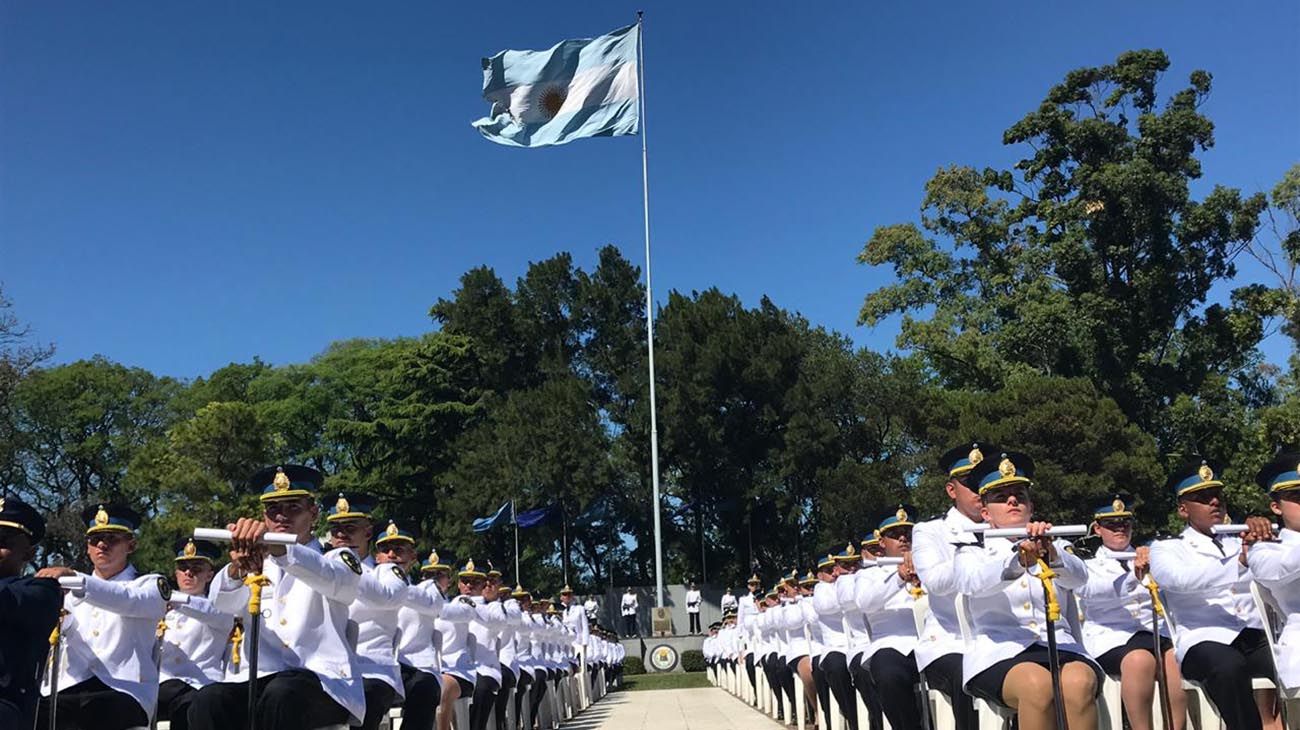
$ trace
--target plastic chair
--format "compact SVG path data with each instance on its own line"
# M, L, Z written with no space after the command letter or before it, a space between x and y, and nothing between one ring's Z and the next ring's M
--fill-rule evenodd
M976 710L980 730L1002 730L1010 728L1011 721L1015 714L1013 709L991 703L981 698L976 697L972 699ZM969 601L966 595L958 594L955 601L958 620L962 638L966 643L967 651L971 648L973 641L972 623L969 612Z
M1287 614L1281 610L1280 606L1268 588L1257 582L1251 582L1251 593L1263 624L1274 665L1277 668L1280 654L1277 645L1277 634L1285 628ZM1284 726L1293 727L1300 714L1300 687L1289 687L1277 682L1278 695L1282 702Z

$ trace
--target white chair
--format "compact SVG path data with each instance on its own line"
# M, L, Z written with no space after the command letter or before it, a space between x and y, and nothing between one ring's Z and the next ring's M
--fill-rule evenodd
M954 709L950 700L946 694L936 689L929 689L924 700L928 702L930 707L930 715L934 730L955 730L956 726ZM913 610L914 624L918 637L924 636L925 625L929 611L929 595L922 595L913 603Z
M1278 666L1279 652L1276 641L1278 633L1285 628L1287 614L1281 610L1280 606L1268 588L1256 582L1252 582L1251 587L1252 596L1262 621L1275 668ZM1282 704L1283 714L1289 728L1300 724L1300 687L1291 687L1283 686L1279 683L1277 688Z
M976 696L973 700L977 715L980 730L1004 730L1010 728L1011 721L1015 714L1013 709L991 703ZM955 603L962 638L966 643L967 652L971 649L973 644L973 636L972 623L969 612L969 603L967 595L957 594Z
M470 710L471 698L467 697L461 697L455 700L453 708L453 727L456 730L469 730L470 726L469 718Z

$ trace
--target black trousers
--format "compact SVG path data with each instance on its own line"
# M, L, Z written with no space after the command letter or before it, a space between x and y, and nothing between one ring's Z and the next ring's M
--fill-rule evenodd
M928 686L946 694L952 704L955 717L956 730L978 730L978 720L972 697L964 691L962 676L962 656L956 653L945 655L927 665L924 672Z
M824 654L820 661L821 672L828 690L825 694L833 697L847 721L850 730L858 730L857 706L853 692L852 678L844 652L835 651ZM829 698L824 696L821 700L823 711L829 713ZM823 695L819 681L819 698Z
M258 695L257 710L259 727L281 730L314 730L323 725L348 723L349 712L326 694L316 674L306 669L294 669L275 673L258 679ZM248 683L216 683L204 687L195 694L189 709L188 718L190 730L225 730L248 727Z
M1192 646L1185 655L1181 667L1183 676L1187 679L1200 683L1217 709L1227 727L1233 730L1257 730L1263 726L1253 697L1252 678L1273 676L1274 669L1265 634L1262 630L1246 628L1229 644L1206 641Z
M65 728L81 730L123 730L148 724L148 717L138 701L126 693L109 688L103 681L96 677L60 690L57 701L57 727L61 730ZM38 705L37 727L43 730L49 726L50 697L42 697Z
M471 702L469 723L471 730L486 730L491 713L495 706L495 700L501 685L495 680L485 675L477 675Z
M523 702L526 697L531 699L531 690L533 682L533 678L530 673L521 669L520 674L516 681L514 703L514 709L517 723L523 728ZM531 730L527 726L523 730ZM528 707L531 709L531 700Z
M635 614L631 615L627 615L623 617L625 635L630 637L638 635L637 624L637 618Z
M913 654L904 655L894 649L886 648L878 651L871 657L868 668L885 716L895 728L921 727L922 723L916 686L919 681L919 675Z
M700 614L697 612L688 612L690 629L689 630L692 635L700 632Z
M752 652L745 655L745 667L751 687L756 690L757 686L756 681L755 658Z
M773 694L776 703L778 717L784 713L784 690L776 669L786 665L773 653L763 657L760 663L760 669L764 672L769 689Z
M783 707L781 694L784 694L791 708L795 709L796 685L795 674L788 661L784 661L776 653L770 655L773 668L772 686L777 692L777 701L779 710Z
M529 698L530 704L530 715L533 719L534 724L538 724L538 712L545 695L548 685L548 679L546 670L539 670L538 674L534 679Z
M883 713L877 692L867 667L861 660L862 656L859 654L854 657L850 663L849 668L854 684L862 698L868 712L868 725L871 730L883 730Z
M501 665L502 682L495 699L496 725L497 730L507 730L507 721L508 717L507 708L510 699L509 691L516 686L516 677L506 665Z
M188 708L197 690L186 682L178 679L171 679L161 683L159 689L158 703L156 712L159 721L170 721L170 727L174 730L188 730Z
M408 730L432 730L435 724L436 712L441 696L441 681L440 676L400 664L405 693L402 715L402 727Z
M361 730L377 730L384 717L386 717L397 696L396 691L387 683L382 680L370 678L364 678L363 683L366 707Z

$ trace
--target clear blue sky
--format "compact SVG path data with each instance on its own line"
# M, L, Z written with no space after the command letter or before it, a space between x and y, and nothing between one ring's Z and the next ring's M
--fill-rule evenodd
M468 124L485 113L478 59L502 49L544 48L564 38L597 35L633 21L637 3L600 3L106 2L6 2L0 5L0 278L22 317L67 361L96 354L186 378L259 355L276 364L306 360L337 338L418 334L431 328L426 309L470 267L488 263L511 283L528 263L567 249L586 267L606 242L641 261L640 143L636 138L598 139L540 151L502 148L481 140ZM1204 157L1207 182L1267 190L1300 155L1300 7L1294 2L1127 2L1081 3L841 3L668 2L644 4L656 293L716 286L753 304L763 295L874 348L892 347L897 323L871 330L854 325L863 296L890 273L855 265L854 258L875 225L915 219L923 183L941 164L1005 164L1015 151L1000 146L1001 134L1071 68L1110 62L1123 50L1159 46L1174 59L1165 90L1178 88L1196 66L1212 71L1216 89L1205 110L1216 122L1217 147Z

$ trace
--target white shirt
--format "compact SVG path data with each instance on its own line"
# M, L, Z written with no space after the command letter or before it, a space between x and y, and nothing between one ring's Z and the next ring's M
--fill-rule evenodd
M355 669L353 651L347 637L348 607L356 599L362 570L359 558L348 548L336 548L322 555L319 541L288 546L284 557L267 556L263 564L263 575L271 581L262 591L262 623L259 651L259 678L290 669L308 669L317 675L326 694L349 712L353 722L359 724L364 716L365 701L362 681ZM225 569L219 571L210 588L210 596L217 609L246 616L249 591L242 581L232 578ZM240 655L248 657L247 645L251 632L245 629Z
M468 623L474 665L476 674L494 679L500 685L502 679L499 652L500 634L506 623L505 606L499 601L488 601L480 595L472 597L477 609L477 615Z
M594 598L588 598L583 605L584 610L589 620L595 620L598 614L599 606Z
M836 598L842 610L849 649L845 656L851 659L868 651L871 643L871 635L868 628L865 616L858 606L856 599L856 590L862 569L857 572L840 575L835 582Z
M913 610L916 600L909 591L909 585L901 580L895 567L870 566L862 569L857 574L855 598L857 606L865 616L870 630L871 641L863 657L864 662L881 649L894 649L905 656L915 650L918 642Z
M955 570L955 558L959 545L977 545L977 536L962 528L975 523L952 506L942 518L915 524L912 534L912 555L914 567L928 596L929 610L922 635L915 651L918 668L923 669L942 656L963 651L963 646L955 603L958 582Z
M636 594L630 593L626 593L622 596L621 603L621 612L623 616L632 616L636 615L638 606Z
M814 592L810 603L812 607L825 652L838 652L847 654L849 648L844 628L844 614L837 595L836 586L841 576L834 582L818 582L814 588Z
M363 572L358 583L358 596L349 608L349 618L357 627L356 659L355 666L364 679L379 679L394 689L399 697L404 697L404 685L397 665L398 615L400 609L405 603L409 584L400 566L389 564L377 565L371 555L362 560Z
M573 642L575 649L579 646L585 646L589 638L589 625L585 610L576 603L563 608L563 621L572 630L574 637Z
M230 613L218 610L208 598L175 592L169 604L172 608L165 615L166 630L163 639L159 683L177 678L195 688L222 681L225 675L224 660L226 646L233 626L234 616Z
M442 642L442 650L441 655L444 672L472 682L475 671L474 659L468 641L470 636L469 623L477 614L476 604L467 596L456 596L447 600L440 615L434 622L434 627Z
M1277 672L1284 687L1291 688L1300 687L1300 533L1289 529L1282 529L1279 534L1279 541L1256 543L1249 548L1248 557L1251 571L1257 581L1269 590L1285 617L1285 626L1277 639Z
M1210 537L1188 526L1179 538L1157 541L1151 548L1151 574L1165 594L1164 603L1176 628L1174 639L1176 655L1180 663L1189 648L1206 640L1229 645L1244 628L1262 628L1250 591L1251 571L1240 563L1241 539L1230 535L1219 536L1222 553Z
M398 611L398 633L397 656L399 663L423 671L441 675L441 637L435 626L436 619L441 615L445 600L435 580L428 579L410 588L403 606Z
M963 657L963 682L967 683L974 677L997 662L1011 658L1032 645L1048 643L1044 590L1035 566L1032 574L1019 564L1016 542L1003 538L986 538L984 547L966 547L956 552L957 590L968 595L974 638ZM1055 540L1059 564L1051 566L1057 575L1055 585L1061 609L1061 619L1054 623L1057 643L1059 649L1086 656L1086 651L1076 636L1077 607L1071 592L1087 583L1088 571L1082 560L1067 551L1068 543L1063 540Z
M720 604L721 609L725 614L730 609L736 608L738 604L737 597L730 593L725 593L721 599Z
M1149 591L1138 581L1131 568L1127 569L1112 556L1116 553L1103 546L1098 549L1095 557L1085 562L1089 571L1088 583L1077 591L1084 613L1084 620L1082 629L1084 645L1092 656L1097 657L1112 649L1126 644L1136 632L1151 630L1151 600ZM1168 635L1164 620L1160 622L1162 635Z
M516 678L520 675L520 663L518 657L518 651L519 635L522 628L522 613L518 600L512 597L500 602L504 616L504 622L500 629L499 642L499 658L500 664L509 669Z
M686 603L688 613L698 614L700 612L701 594L699 590L689 590L686 594Z
M61 643L64 658L60 665L59 686L64 689L96 677L110 688L127 694L138 702L148 717L152 718L156 704L159 681L154 656L157 626L166 611L163 587L167 585L164 578L156 574L139 576L134 566L129 566L108 580L85 574L84 590L68 592L63 603L68 613L62 622ZM43 697L50 694L47 671L41 689Z

